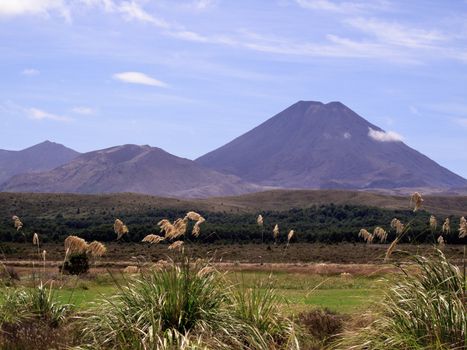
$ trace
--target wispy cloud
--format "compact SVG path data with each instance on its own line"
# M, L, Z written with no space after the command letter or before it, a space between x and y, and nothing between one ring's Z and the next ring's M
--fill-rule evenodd
M89 107L81 106L75 106L77 107L73 107L71 110L73 113L83 115L91 115L95 114L95 110Z
M167 87L168 85L161 81L140 72L120 72L122 73L117 73L113 75L114 79L127 83L138 84L152 86L163 87Z
M50 120L62 122L67 122L72 121L72 118L47 112L43 110L36 108L27 108L26 111L30 119L42 121L40 120Z
M148 23L160 28L169 28L171 25L163 19L159 18L152 14L144 10L142 6L138 2L134 0L130 0L118 2L113 0L79 0L87 7L95 7L103 9L106 13L116 13L122 15L125 20L130 21L136 21Z
M327 11L346 14L347 15L357 12L363 12L377 10L383 10L388 9L389 5L387 1L378 1L376 0L364 2L350 1L322 0L296 0L296 3L303 8L312 10L323 11Z
M144 8L145 1L134 0L78 0L74 3L69 0L0 0L0 13L21 14L31 13L36 14L48 14L54 11L66 14L70 17L71 10L81 7L101 9L105 13L118 15L124 20L148 24L159 29L160 34L181 40L208 45L216 45L265 53L274 55L313 57L355 58L378 60L401 64L419 64L431 59L449 58L467 63L467 53L462 45L457 45L455 40L437 28L419 28L392 21L383 20L374 17L377 11L392 10L392 4L385 0L366 1L310 0L294 0L302 8L343 14L338 21L357 31L355 35L329 32L310 40L303 38L278 37L261 35L252 31L235 31L227 33L204 33L177 23L171 23ZM180 5L203 9L211 7L217 2L212 0L191 0ZM371 15L371 18L361 17Z
M23 75L28 76L32 76L39 75L40 73L40 71L36 69L32 68L26 68L28 69L24 69L21 73Z
M372 139L379 142L401 142L403 139L401 135L397 133L392 131L387 131L389 132L375 130L371 128L369 128L368 136Z
M56 13L63 17L69 21L71 18L69 9L64 0L0 0L0 17L12 17L24 15L38 15L47 17L51 15L51 13Z
M372 19L364 18L354 18L344 21L349 25L361 31L374 37L383 43L411 48L435 48L437 44L447 40L447 36L437 30L433 29L428 30L424 29L405 26L397 22L388 22L373 18Z
M190 9L193 9L199 11L203 11L213 7L216 5L218 1L216 0L193 0L183 6Z

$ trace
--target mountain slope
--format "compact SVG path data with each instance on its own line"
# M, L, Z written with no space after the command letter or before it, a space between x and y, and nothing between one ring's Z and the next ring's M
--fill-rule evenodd
M263 185L290 188L347 188L351 189L376 188L388 189L399 188L442 188L463 187L467 185L467 180L449 171L381 129L365 120L340 102L333 102L326 104L320 102L300 101L250 131L227 144L195 160L200 164L222 172L234 174L248 181Z
M47 141L20 151L14 151L0 150L0 184L15 175L25 173L45 171L50 170L66 163L77 157L79 153L60 144L55 143Z
M258 186L250 185L231 175L226 175L203 167L190 160L177 157L166 152L161 149L147 146L125 145L87 153L80 156L69 163L50 171L32 175L28 174L15 176L4 184L0 189L9 192L39 192L102 193L129 192L157 195L187 197L200 197L239 194L259 190Z

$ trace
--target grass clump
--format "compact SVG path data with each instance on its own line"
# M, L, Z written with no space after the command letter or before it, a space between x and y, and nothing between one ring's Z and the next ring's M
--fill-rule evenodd
M2 288L3 295L0 304L0 348L16 350L25 349L48 349L63 348L72 339L65 332L64 326L70 313L71 309L70 305L61 303L56 299L53 287L47 287L41 283L37 286L32 288Z
M236 292L223 276L207 263L199 262L192 263L185 257L180 263L173 263L161 270L152 270L133 277L119 287L118 293L111 298L101 301L88 313L82 316L81 334L85 343L81 348L94 349L257 349L295 349L291 344L296 341L293 323L279 314L277 306L277 299L270 290L260 291L252 290Z
M343 335L343 339L334 347L338 349L399 350L429 350L467 349L467 317L464 296L464 279L458 267L449 263L444 255L440 250L436 249L433 257L414 256L414 265L416 269L410 268L403 269L404 277L392 287L379 305L375 321L363 329Z

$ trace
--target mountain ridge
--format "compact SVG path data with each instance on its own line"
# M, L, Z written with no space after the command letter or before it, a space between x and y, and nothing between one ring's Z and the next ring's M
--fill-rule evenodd
M105 193L128 192L179 197L194 197L217 196L227 194L239 194L261 189L261 187L246 183L232 175L226 175L201 166L190 160L174 156L160 148L127 144L90 152L81 155L70 162L47 172L16 175L0 186L0 190L7 192L26 192Z
M181 198L197 198L234 195L272 189L335 189L362 190L398 194L419 190L424 193L467 193L467 180L443 167L419 152L407 146L397 134L389 133L369 122L339 101L325 103L314 101L299 101L223 146L204 155L194 161L173 155L160 148L147 145L140 146L127 144L81 154L57 143L46 141L20 151L0 150L0 191L39 192L102 193L130 192Z

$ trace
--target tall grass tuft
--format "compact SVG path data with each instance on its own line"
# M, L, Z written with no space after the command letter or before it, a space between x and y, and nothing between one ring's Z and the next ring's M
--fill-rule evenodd
M375 321L366 328L343 335L343 339L339 343L334 345L334 349L385 350L407 349L414 350L429 350L467 349L467 315L463 298L463 278L459 268L449 263L444 255L440 250L436 249L433 257L415 256L412 266L403 270L405 276L393 286L378 306L378 313Z
M289 343L294 340L292 323L279 316L276 299L269 290L239 292L235 294L232 287L226 284L225 277L208 264L200 261L191 262L184 256L179 264L174 262L162 270L143 272L128 279L114 296L98 302L95 307L81 316L81 336L86 345L81 348L92 349L230 349L294 349Z

